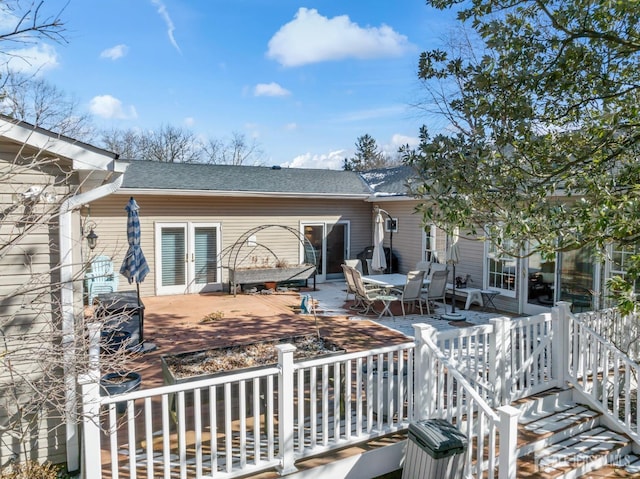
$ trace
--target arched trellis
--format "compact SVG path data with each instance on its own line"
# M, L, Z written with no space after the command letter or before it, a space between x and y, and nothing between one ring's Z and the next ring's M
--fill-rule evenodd
M236 241L222 252L221 256L227 259L225 267L229 270L230 289L235 294L237 285L243 283L239 280L240 268L246 268L243 274L247 276L249 270L256 280L250 282L281 281L299 279L306 279L315 275L317 264L317 258L312 244L302 232L288 226L275 224L259 225L242 233ZM302 246L304 254L301 264L294 268L278 267L280 260L272 248L253 239L258 233L269 228L277 228L285 230L293 236L297 244ZM274 267L260 268L260 263L246 269L247 259L257 254L263 254L267 252L274 261ZM279 270L279 279L274 278L275 270ZM259 274L260 269L264 271L264 277Z

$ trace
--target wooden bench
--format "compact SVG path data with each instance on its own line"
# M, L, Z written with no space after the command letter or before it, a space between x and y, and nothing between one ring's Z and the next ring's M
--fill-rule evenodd
M481 289L477 288L460 288L456 287L455 292L455 298L466 299L465 306L464 310L468 310L473 303L477 304L481 307L485 306L482 298ZM453 284L447 282L447 292L451 297L453 294Z

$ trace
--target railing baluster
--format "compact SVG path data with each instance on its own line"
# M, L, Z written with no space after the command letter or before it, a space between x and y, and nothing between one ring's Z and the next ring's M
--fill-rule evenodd
M254 459L253 463L257 465L260 461L260 440L261 410L261 395L264 395L264 391L261 391L260 384L260 378L253 378L253 403L252 407L253 417L253 436L254 444L253 453Z
M209 417L210 439L210 450L211 472L214 477L218 470L218 442L217 433L218 429L217 410L217 394L218 386L211 386L208 388L209 396Z
M366 385L367 391L366 395L367 417L367 425L366 432L369 433L372 431L373 423L373 362L373 356L369 355L371 356L367 356L367 370Z
M162 394L162 429L164 433L162 442L163 472L164 479L170 478L171 472L171 464L170 459L171 451L169 430L170 432L170 402L168 394Z
M246 448L247 442L247 436L246 431L247 427L246 416L247 412L246 407L246 403L247 399L246 394L246 380L242 380L238 383L239 391L238 397L239 421L239 444L240 466L241 469L246 468L247 460L247 452Z
M152 399L151 397L144 398L144 405L145 419L144 417L145 427L146 455L147 461L147 479L154 479L154 472L153 468L154 462L153 446L154 448L153 433Z
M386 409L387 413L387 423L392 426L393 422L393 417L395 409L395 383L398 383L394 379L394 363L393 352L390 351L387 355L387 359L386 386L382 396L387 398L386 404L383 405L383 410ZM384 380L384 373L383 378Z
M201 412L201 389L194 389L194 433L196 461L196 474L199 479L203 474L202 442L202 427Z
M118 452L117 425L116 406L115 402L108 405L109 421L110 450L112 469L112 477L115 479L119 479Z
M310 425L310 446L312 449L316 447L317 441L317 374L317 370L315 366L312 366L310 372L310 383L309 387L310 391L310 413L309 417Z
M185 391L181 391L177 393L177 412L178 434L177 440L178 446L178 458L180 466L180 475L181 479L185 479L187 475L186 462L186 414L185 395Z
M356 389L356 426L355 430L356 436L360 436L362 434L363 426L363 396L364 392L363 389L363 383L362 370L363 366L361 356L356 361L356 381L355 385Z
M322 378L321 401L322 410L321 421L321 427L322 445L325 446L328 444L329 432L328 424L329 416L329 382L328 365L322 365Z
M352 360L347 360L345 364L345 371L344 375L345 379L344 402L344 436L346 440L350 440L352 433L352 364Z
M305 389L306 387L304 378L306 369L300 368L297 372L298 379L297 392L297 402L298 400L297 408L298 412L297 417L298 449L299 454L303 452L305 448L305 412L304 414L305 406Z
M226 472L228 473L232 472L233 462L232 454L233 450L232 409L234 402L231 401L231 382L224 383L224 418L225 426L224 424L225 435L224 439L225 445L225 452Z
M341 367L339 362L333 365L334 376L333 383L334 384L333 399L333 413L334 417L333 424L333 440L337 442L340 438L341 432L340 421L341 423L341 415L340 406L342 398L341 393L341 382L340 371Z

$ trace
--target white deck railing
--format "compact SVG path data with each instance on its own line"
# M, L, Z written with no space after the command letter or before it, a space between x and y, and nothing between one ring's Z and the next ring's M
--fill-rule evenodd
M603 311L601 315L593 313L574 315L567 310L565 313L567 333L569 337L569 346L567 380L588 403L617 423L636 443L640 443L640 415L638 411L640 404L640 386L638 380L640 376L640 365L633 361L623 352L618 349L607 337L612 335L618 339L624 339L620 336L621 326L615 327L606 323L613 317L611 310ZM620 321L623 326L637 324L637 316L632 315ZM596 332L601 331L603 335Z
M458 367L461 362L459 354L465 352L465 358L472 353L474 346L465 341L453 341L450 334L437 333L433 327L425 325L416 325L415 329L417 357L423 357L429 369L422 371L424 376L417 376L416 385L422 393L417 395L422 400L417 404L423 407L415 412L420 418L440 418L448 420L466 435L468 444L464 460L464 477L469 478L487 478L514 479L516 470L517 426L518 410L510 406L501 406L495 412L478 391L478 384L472 384ZM447 344L448 355L437 345L442 343ZM481 391L486 389L480 386Z
M406 429L413 416L413 343L293 363L294 346L280 345L278 365L208 379L137 391L111 397L101 397L96 375L84 377L82 383L84 414L85 477L181 477L210 477L231 478L277 467L284 473L294 471L296 460ZM118 415L116 404L126 402L126 412ZM110 457L103 464L102 455Z
M82 382L84 421L84 477L234 478L277 467L284 474L294 471L298 460L406 429L411 421L439 417L451 421L468 436L470 446L465 456L466 477L515 478L517 411L508 406L513 400L551 388L570 384L594 406L618 422L633 439L640 438L639 367L596 331L622 339L621 330L606 326L612 312L571 314L567 304L561 303L552 312L525 318L494 318L492 324L440 332L424 324L415 324L415 342L367 351L294 362L292 345L280 345L278 365L213 378L127 393L116 397L101 397L97 374L85 376ZM126 412L120 415L115 404L126 402ZM635 325L635 316L625 324Z

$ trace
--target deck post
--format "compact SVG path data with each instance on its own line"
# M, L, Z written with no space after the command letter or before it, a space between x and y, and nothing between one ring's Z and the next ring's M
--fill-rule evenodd
M569 368L569 354L573 349L570 345L570 335L569 331L570 325L570 320L569 316L570 310L570 302L559 301L556 307L552 307L552 322L554 329L552 340L552 362L551 369L553 377L557 382L557 387L563 389L567 388L567 380Z
M82 477L85 479L102 477L101 460L101 452L100 437L101 433L100 418L100 397L99 374L92 370L90 373L81 375L78 380L81 387L82 413L82 426L83 431L82 440L82 458L83 462L82 471Z
M520 410L511 406L507 405L498 408L500 420L499 427L499 441L500 445L499 464L499 472L498 479L516 479L517 465L517 435L518 419L520 414Z
M493 326L493 334L491 337L489 347L489 383L495 385L495 397L493 407L509 404L510 402L511 379L507 369L507 351L510 346L508 342L509 334L508 336L510 319L506 317L490 318L490 322ZM495 368L490 366L495 364Z
M279 376L278 381L278 433L281 464L278 470L281 475L286 475L298 471L295 466L294 449L294 356L294 352L297 348L290 344L277 345L278 355Z
M424 323L418 323L414 325L414 334L416 346L415 351L414 365L415 371L415 390L414 419L419 420L428 419L435 410L435 403L437 390L434 383L437 379L437 375L430 370L434 366L429 349L426 343L428 338L432 338L434 344L437 330L433 327Z

